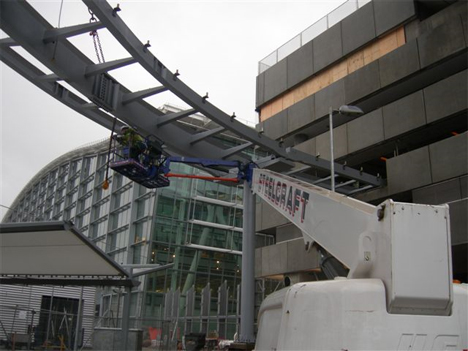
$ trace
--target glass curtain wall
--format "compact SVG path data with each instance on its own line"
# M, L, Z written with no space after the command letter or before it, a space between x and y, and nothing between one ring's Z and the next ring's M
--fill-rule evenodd
M190 244L241 251L242 237L242 190L240 186L232 186L195 179L172 178L170 187L155 190L143 187L116 173L109 171L110 186L108 190L102 189L107 167L107 141L64 155L41 171L25 188L15 201L3 222L20 222L62 220L72 221L78 229L119 264L175 264L172 268L139 278L142 284L132 291L132 327L154 326L162 317L165 293L179 289L181 296L179 309L183 315L186 294L192 287L196 297L194 314L199 314L201 292L209 282L211 293L210 312L214 317L217 312L218 289L225 281L229 289L229 314L236 315L237 287L240 282L241 255L191 248ZM96 302L99 306L102 326L117 326L121 324L123 292L118 289L106 288L97 294ZM202 174L201 170L183 164L173 163L170 170L175 173ZM232 338L235 331L235 325L229 329L227 335ZM194 322L191 330L198 331L199 326ZM213 321L209 326L209 331L217 328ZM184 333L183 327L178 327L178 333Z
M185 296L192 287L196 293L195 316L200 314L200 295L209 282L211 291L211 314L217 315L217 292L222 283L226 282L229 289L228 314L235 315L237 306L236 293L241 275L241 255L224 253L208 250L198 250L190 247L191 244L242 251L242 188L198 180L182 178L171 180L171 187L160 189L156 203L153 228L151 232L151 243L150 262L161 264L175 263L173 268L147 276L143 312L143 323L156 328L163 315L165 294L168 290L173 291L179 290L181 295L179 307L181 318L185 310ZM191 167L178 163L174 168L174 172L193 174L202 172ZM233 337L236 330L234 322L228 329L228 337ZM178 334L186 333L182 319L178 330ZM208 329L216 331L216 317ZM195 321L192 327L193 331L199 331L199 324Z

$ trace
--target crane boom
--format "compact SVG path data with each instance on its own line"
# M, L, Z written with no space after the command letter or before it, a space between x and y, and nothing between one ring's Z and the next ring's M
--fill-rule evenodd
M450 315L453 297L449 216L448 205L436 206L394 202L389 199L377 207L357 200L269 170L253 169L252 190L302 231L305 242L311 244L315 241L350 269L348 278L377 278L382 280L386 288L388 312L397 314Z

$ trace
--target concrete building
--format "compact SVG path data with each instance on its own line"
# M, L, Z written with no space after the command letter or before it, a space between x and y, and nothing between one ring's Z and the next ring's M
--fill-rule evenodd
M257 78L256 106L260 116L259 129L272 138L282 140L284 144L328 160L330 155L329 111L346 104L359 106L366 113L357 119L334 114L334 157L338 163L373 174L378 174L386 180L386 186L354 194L356 198L376 205L389 197L397 201L427 204L449 204L454 278L468 282L468 258L467 140L467 1L434 1L418 0L390 1L376 0L362 2L349 1L290 41L260 62L260 72ZM257 278L287 274L316 274L319 266L319 256L315 250L305 251L300 232L267 205L260 204L257 213L257 231L276 235L276 245L256 250ZM327 175L311 168L309 172L310 181ZM338 188L344 181L337 176L336 183Z
M105 140L64 154L41 170L25 187L16 199L4 219L3 223L60 220L72 221L78 229L114 260L122 265L135 264L175 264L172 268L140 277L141 285L131 291L131 327L144 329L144 339L152 337L148 334L149 327L162 340L165 336L161 332L173 333L176 329L179 336L187 332L214 331L226 338L232 338L237 328L237 291L241 275L241 257L238 253L242 248L242 186L231 186L196 179L172 178L169 188L148 189L111 170L109 172L110 185L108 191L102 188L106 172L109 141ZM24 305L28 311L35 309L32 325L47 330L48 307L40 306L40 301L62 298L79 299L80 288L58 289L34 287L0 287L2 306L0 315L6 329L0 329L0 339L5 339L4 330L26 333L31 315L18 323L16 305ZM89 321L85 325L87 339L94 327L119 327L122 319L123 290L106 288L85 295L87 305L92 307L85 314ZM186 330L186 324L178 321L178 317L184 317L184 303L189 291L196 302L193 308L190 330ZM186 128L209 129L209 120L200 115L194 115L177 122L186 124ZM217 317L218 289L222 286L226 307L221 331ZM173 163L170 168L173 173L204 174L201 170L182 164ZM176 310L167 311L166 295L168 291L181 297ZM233 146L240 141L227 133L219 134L219 141ZM202 321L200 311L202 290L207 308ZM176 107L167 105L163 108L164 112L177 111ZM96 319L93 308L97 304Z

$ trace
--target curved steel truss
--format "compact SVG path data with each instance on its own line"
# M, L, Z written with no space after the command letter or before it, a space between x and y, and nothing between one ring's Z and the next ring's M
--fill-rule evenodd
M330 162L294 149L283 147L281 143L271 139L237 121L234 116L229 116L208 101L206 96L200 96L180 80L177 72L172 72L148 50L148 44L143 44L132 32L118 15L118 8L112 8L106 1L82 0L100 21L56 29L25 1L0 1L0 27L10 37L0 41L0 57L3 62L44 91L66 105L102 126L111 130L114 118L119 119L118 126L124 122L134 127L144 136L152 136L164 143L169 154L205 158L239 160L246 163L251 160L245 150L254 147L271 155L268 159L256 160L260 167L270 167L296 177L308 180L327 187L330 180ZM109 62L96 64L66 39L70 37L95 31L105 27L129 53L129 57ZM343 182L336 188L347 195L381 185L385 182L381 178L335 163L335 173ZM131 64L139 64L162 85L140 91L131 91L117 81L109 72ZM192 107L184 111L165 114L142 99L168 90ZM218 127L200 132L185 128L177 121L195 113L201 113L215 123ZM13 50L13 46L20 46L54 73L46 74ZM215 136L222 132L230 132L245 141L233 147L224 147ZM65 81L89 100L83 99L60 83ZM294 167L294 162L301 163L302 167Z

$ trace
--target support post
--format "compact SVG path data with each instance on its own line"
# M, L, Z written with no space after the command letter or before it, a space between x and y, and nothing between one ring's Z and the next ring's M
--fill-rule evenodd
M334 159L334 150L333 129L333 109L334 108L330 107L329 112L329 121L330 141L330 161L331 181L331 191L335 192L335 180Z
M121 350L126 351L128 350L128 340L130 316L131 294L132 287L130 286L125 287L125 292L123 304L122 323L122 329L121 327L122 335L122 341ZM128 268L129 274L129 279L132 280L133 278L133 268Z
M73 350L76 351L78 350L79 340L81 335L82 315L82 311L83 293L84 287L82 286L81 288L79 304L78 303L78 308L75 333L74 345Z
M254 275L255 269L255 197L251 190L250 185L248 181L244 181L243 198L243 219L242 258L241 291L241 313L240 334L239 341L245 343L255 343L254 331L255 289L255 279Z

